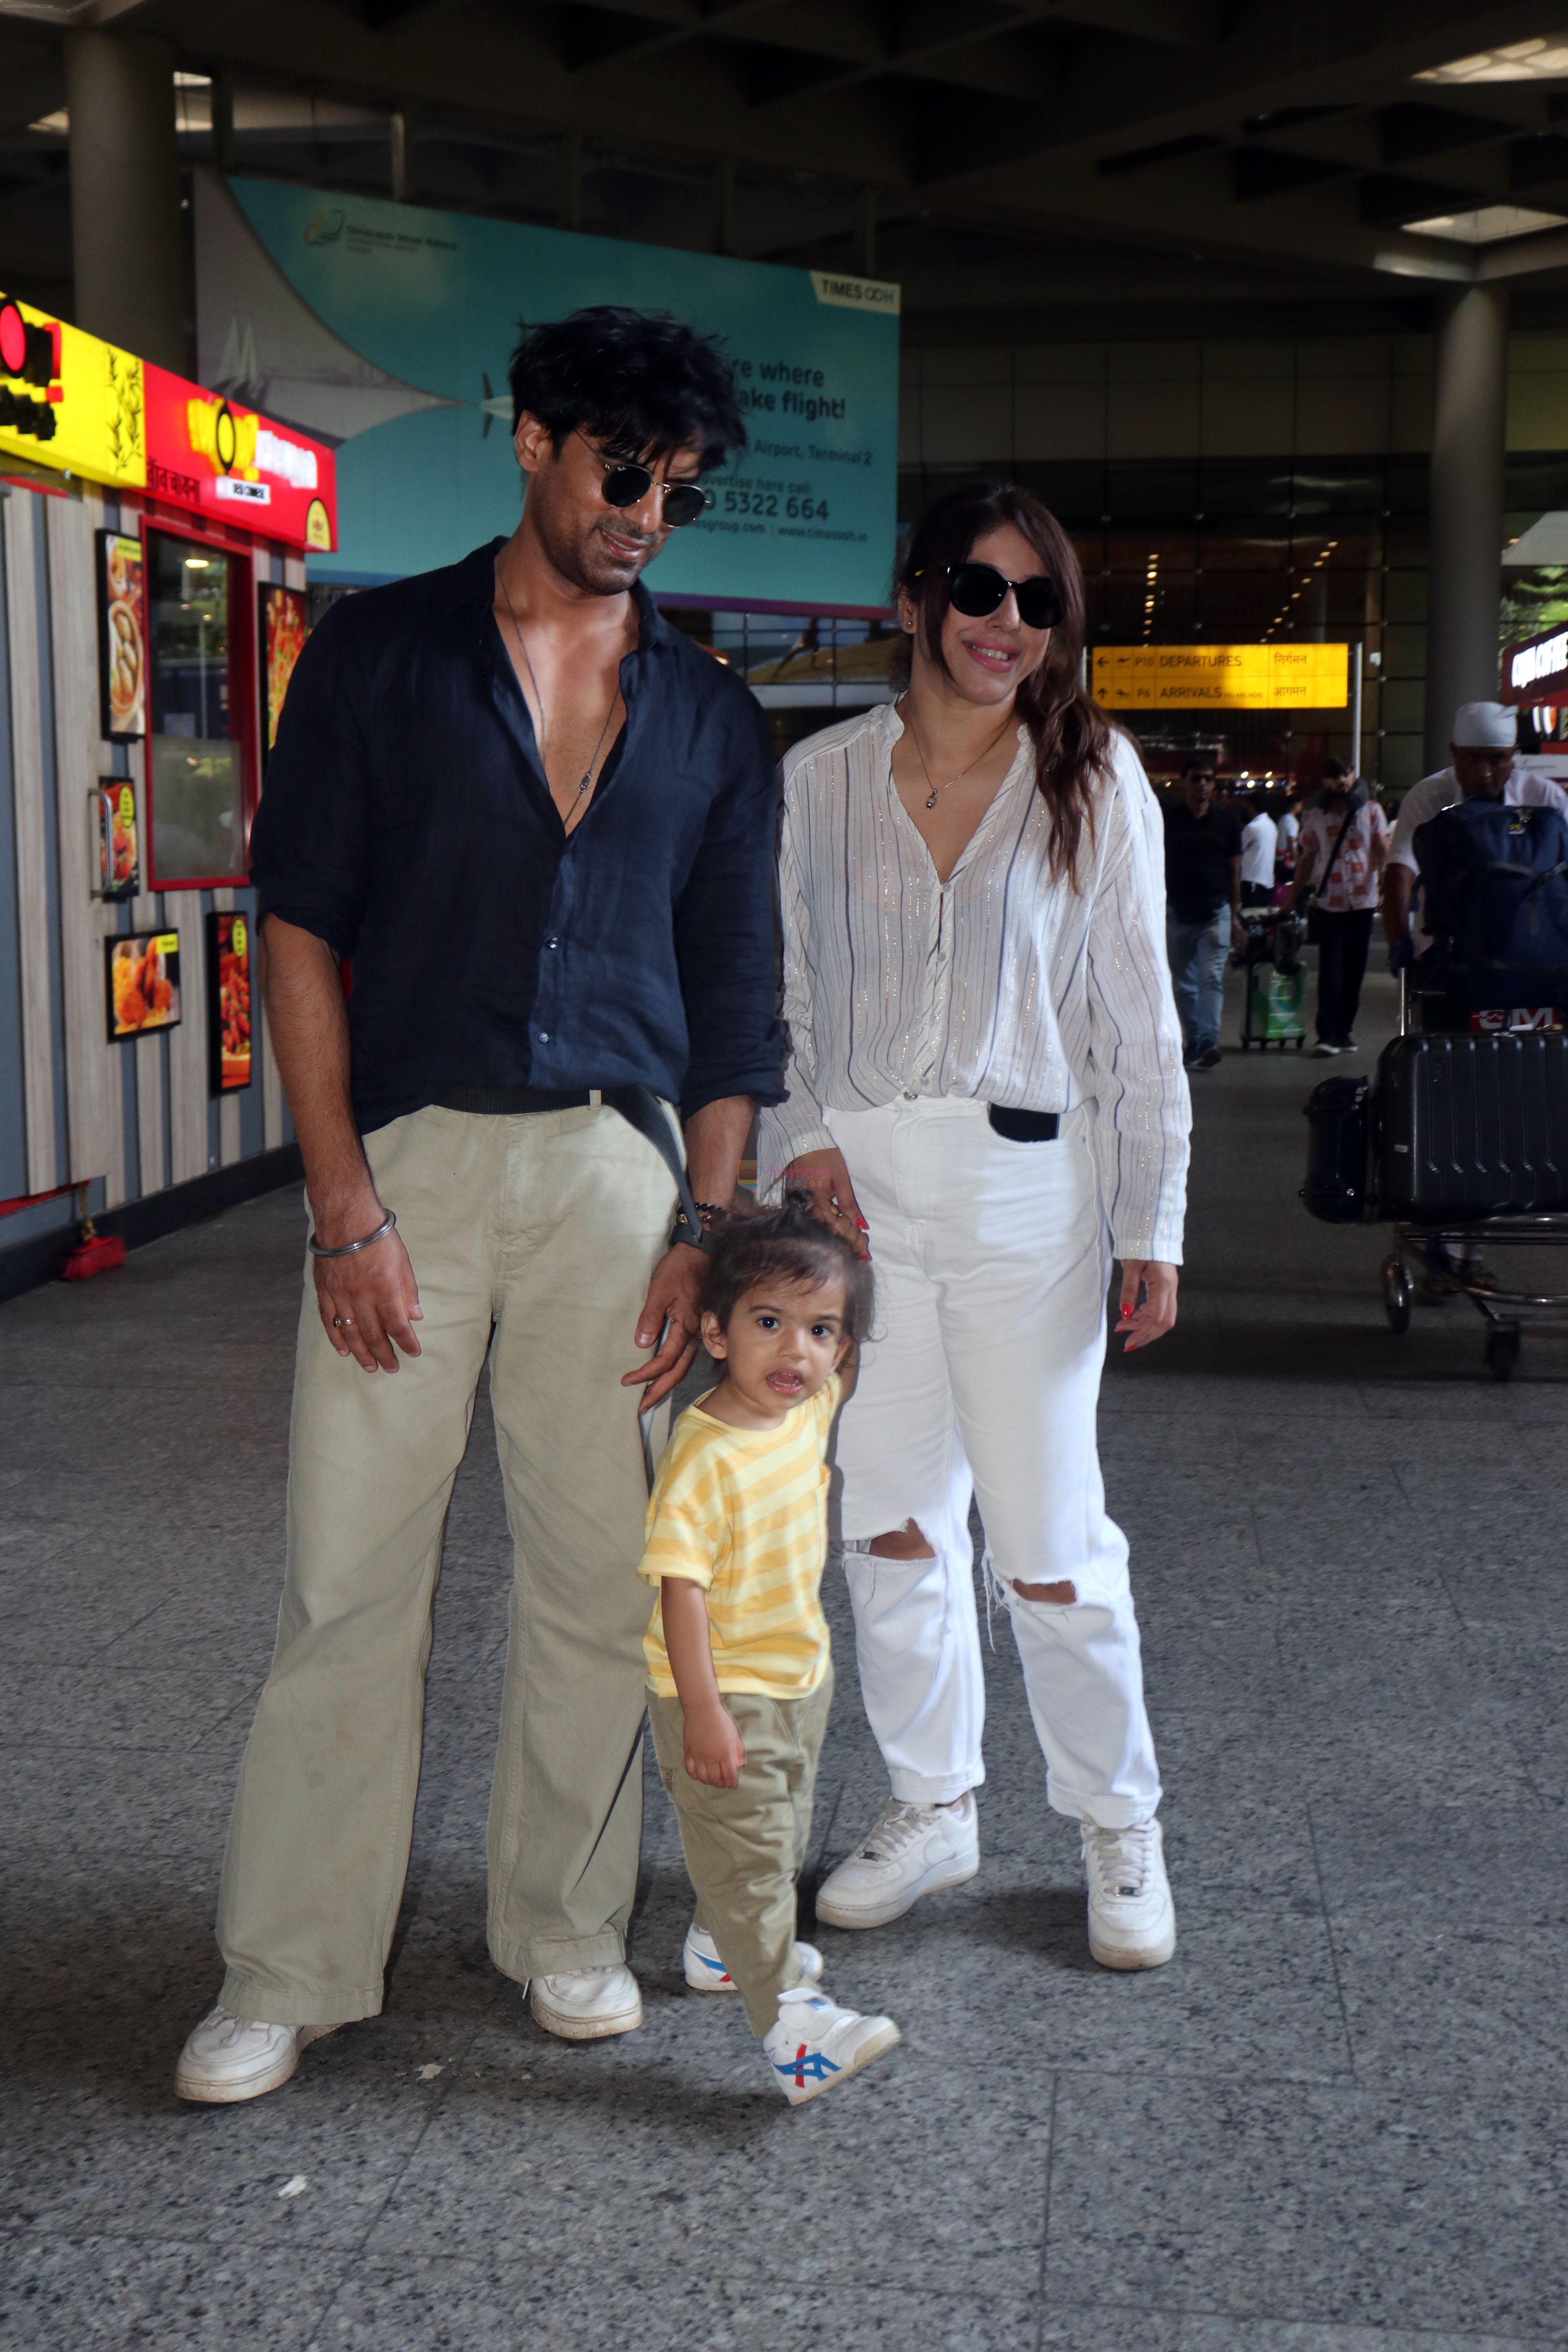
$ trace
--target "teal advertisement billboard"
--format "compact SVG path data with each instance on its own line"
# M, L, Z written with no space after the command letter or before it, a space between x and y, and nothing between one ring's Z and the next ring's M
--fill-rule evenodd
M715 502L702 521L673 535L649 579L656 591L724 603L877 609L886 604L894 551L898 383L898 288L874 281L647 246L261 181L199 174L196 195L199 371L203 383L337 444L340 550L310 560L311 577L364 582L445 564L515 523L521 500L505 373L519 327L600 302L668 311L722 339L736 370L751 441L747 453L709 481Z

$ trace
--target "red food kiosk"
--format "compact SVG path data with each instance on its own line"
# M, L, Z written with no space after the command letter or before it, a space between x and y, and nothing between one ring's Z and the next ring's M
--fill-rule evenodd
M0 1097L10 1067L17 1102L0 1101L0 1200L87 1182L108 1208L280 1158L292 1135L249 980L248 836L287 681L307 630L304 553L336 543L333 452L305 436L0 293L0 506L17 947L15 1054L0 1054ZM261 1189L265 1167L229 1179L229 1191Z

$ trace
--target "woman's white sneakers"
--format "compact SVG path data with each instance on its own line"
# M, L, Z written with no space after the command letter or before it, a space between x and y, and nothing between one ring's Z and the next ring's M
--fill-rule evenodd
M889 1923L905 1914L921 1896L972 1879L979 1870L978 1820L973 1792L969 1790L959 1803L949 1806L921 1806L893 1799L861 1845L826 1878L816 1895L816 1911L822 1922L844 1929L871 1928Z
M643 2021L642 2001L636 1979L625 1964L607 1964L532 1978L527 1989L531 2011L537 2024L560 2038L581 2041L604 2038L635 2031Z
M868 2017L837 2006L807 1985L790 1989L780 1996L778 2020L764 2038L763 2046L776 2084L792 2105L803 2104L853 2075L900 2041L899 2027L886 2016Z
M178 2062L175 2082L176 2095L196 2103L228 2104L254 2099L281 2085L294 2074L301 2051L312 2042L335 2030L331 2025L281 2025L238 2018L216 2003L190 2033Z
M726 1969L711 1936L693 1924L688 1928L683 1951L683 1969L687 1986L700 1992L735 1993L739 1990ZM814 1986L821 1979L824 1965L822 1954L812 1945L798 1940L791 1947L795 1984Z
M955 1807L921 1807L892 1800L861 1846L829 1875L816 1895L816 1916L826 1925L852 1930L883 1926L904 1915L922 1895L973 1878L979 1868L977 1811L973 1790ZM1102 1829L1087 1821L1080 1824L1089 1892L1089 1939L1093 1958L1107 1968L1129 1971L1162 1966L1174 1955L1176 1938L1173 1906L1163 1857L1163 1832L1157 1820L1122 1829Z
M1163 1832L1157 1820L1121 1829L1104 1829L1086 1821L1080 1823L1084 1858L1089 1885L1089 1937L1092 1958L1109 1969L1130 1970L1160 1967L1173 1956L1176 1941L1173 1905L1163 1857Z

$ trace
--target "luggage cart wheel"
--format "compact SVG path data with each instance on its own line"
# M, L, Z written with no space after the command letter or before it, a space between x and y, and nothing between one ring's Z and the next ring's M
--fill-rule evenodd
M1489 1328L1485 1343L1485 1359L1488 1369L1495 1380L1506 1381L1511 1378L1521 1351L1521 1332L1518 1326L1500 1323Z
M1412 1307L1412 1285L1402 1262L1397 1255L1391 1255L1384 1262L1382 1272L1384 1307L1391 1331L1397 1335L1403 1335L1409 1328Z

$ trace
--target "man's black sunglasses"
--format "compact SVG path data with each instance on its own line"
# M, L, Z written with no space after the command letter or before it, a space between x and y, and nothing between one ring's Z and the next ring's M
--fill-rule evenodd
M1011 589L1016 597L1020 620L1026 627L1042 631L1059 625L1065 614L1057 581L1047 574L1037 574L1020 581L1010 581L997 567L984 562L970 561L941 568L950 583L950 598L952 608L966 617L984 617L996 611Z
M608 506L621 510L645 500L655 479L652 470L639 462L608 457L595 449L593 453L604 467L603 495ZM695 521L712 502L711 495L698 483L688 481L666 481L660 484L663 520L668 527L679 528Z

